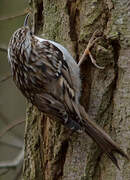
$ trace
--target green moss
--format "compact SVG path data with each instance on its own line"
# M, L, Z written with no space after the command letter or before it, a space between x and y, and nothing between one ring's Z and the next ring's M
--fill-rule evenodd
M89 7L91 8L87 10L84 15L83 18L84 23L82 23L82 26L80 32L80 37L79 35L80 40L84 40L86 36L92 32L93 32L94 28L95 30L95 25L99 22L100 22L102 18L101 17L101 16L103 12L104 10L105 12L104 6L102 1L99 1L98 4L96 0L94 1L87 2L90 3ZM98 27L102 26L101 25L101 23L99 23ZM96 5L94 4L97 3Z
M53 3L46 2L44 9L44 21L43 32L46 36L47 39L50 39L55 40L58 36L59 33L60 35L61 27L61 15L60 17L61 13L60 10L61 10L58 6L58 5L52 2Z

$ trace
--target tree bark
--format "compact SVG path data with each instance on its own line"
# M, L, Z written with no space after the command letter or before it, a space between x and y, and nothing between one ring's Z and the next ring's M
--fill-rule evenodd
M69 50L77 62L82 54L93 32L97 29L101 32L102 38L92 49L93 56L95 57L98 64L105 66L104 70L95 69L88 58L81 67L82 93L81 102L92 119L105 129L110 135L129 156L130 150L130 86L130 54L129 56L130 48L130 25L129 21L130 11L130 5L129 0L106 0L63 0L55 0L51 1L47 0L32 0L31 3L34 13L34 26L36 34L42 34L42 37L59 42ZM23 174L23 180L30 180L100 180L130 180L130 172L129 174L130 164L127 160L118 156L119 164L121 170L119 171L106 156L102 154L99 148L88 136L84 135L72 134L57 122L50 119L38 111L36 107L34 107L29 103L27 107L27 112L25 132L25 152Z

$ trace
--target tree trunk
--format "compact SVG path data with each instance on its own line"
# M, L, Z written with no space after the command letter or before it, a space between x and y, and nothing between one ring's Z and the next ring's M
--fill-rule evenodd
M34 11L34 22L35 32L46 39L54 40L60 43L68 49L75 59L77 61L82 54L93 32L97 29L101 32L102 36L98 43L96 43L92 49L92 53L98 64L106 68L103 70L96 69L92 64L89 59L81 66L82 93L81 102L93 120L105 129L128 155L130 152L130 133L129 135L130 126L130 58L129 54L130 50L130 25L129 21L130 11L130 5L129 0L114 0L116 1L108 0L55 0L32 0L31 5ZM118 156L119 164L121 170L119 171L106 156L102 154L99 148L89 137L83 134L79 135L75 133L71 135L63 126L45 116L37 110L37 108L29 104L27 107L27 114L25 132L25 153L23 173L23 179L26 180L102 180L130 180L130 172L129 174L130 165L127 160Z

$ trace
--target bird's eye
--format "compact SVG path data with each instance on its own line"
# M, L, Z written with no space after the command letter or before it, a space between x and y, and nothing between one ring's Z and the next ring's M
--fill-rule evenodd
M32 32L33 31L30 31L30 35L33 35Z

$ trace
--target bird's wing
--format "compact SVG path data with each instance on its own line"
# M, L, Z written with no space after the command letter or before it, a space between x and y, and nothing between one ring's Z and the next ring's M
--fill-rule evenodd
M33 50L30 58L31 64L30 62L31 66L32 66L37 69L37 73L38 72L44 76L46 80L47 79L52 81L57 80L58 83L58 80L62 77L67 82L68 86L69 87L73 88L72 85L71 74L70 74L68 65L66 61L64 60L62 52L55 46L51 43L48 41L43 41L45 42L40 42L36 44L33 46Z
M70 116L66 110L66 109L63 103L62 103L50 94L45 93L43 94L36 94L35 99L35 104L39 109L40 111L45 113L50 117L57 120L66 127L70 129L76 131L80 131L81 133L82 129L82 128L78 122Z
M62 114L63 118L65 116L63 114L70 113L71 115L73 114L75 121L77 118L77 122L80 118L80 115L76 101L76 91L74 88L71 74L70 69L67 63L64 59L62 52L55 46L49 42L47 41L43 41L45 42L36 43L38 44L33 47L37 48L33 50L33 53L37 52L37 55L32 55L34 56L30 58L32 62L31 63L31 67L32 65L38 74L38 78L40 79L37 79L37 73L34 78L36 82L36 85L40 84L39 85L44 88L40 90L42 91L37 93L36 92L35 100L36 106L38 106L41 111L45 112L45 106L47 106L46 102L47 104L48 102L48 107L46 107L51 109L49 111L47 108L46 112L50 112L50 114L53 110L52 109L54 106L54 113L52 113L57 115L57 110L55 110L55 108L60 110L61 109L63 110ZM32 73L31 78L36 74ZM46 103L43 105L44 101ZM33 57L35 57L34 61ZM50 98L50 102L49 101Z

